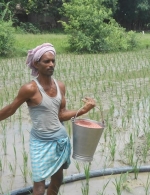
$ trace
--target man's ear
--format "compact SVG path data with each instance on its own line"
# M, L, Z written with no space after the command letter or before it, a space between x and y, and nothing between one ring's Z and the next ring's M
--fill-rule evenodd
M35 61L33 65L36 69L38 69L38 65L39 65L38 61Z

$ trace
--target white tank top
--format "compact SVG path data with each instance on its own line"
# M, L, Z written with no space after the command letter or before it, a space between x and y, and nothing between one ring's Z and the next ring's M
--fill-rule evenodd
M43 88L40 84L36 78L32 80L34 80L35 81L42 96L42 100L40 104L35 106L30 106L28 107L30 116L32 121L32 125L31 136L37 139L44 140L56 140L58 139L67 137L67 133L65 128L59 120L58 115L58 113L60 108L61 100L62 99L59 87L55 79L53 79L56 85L57 90L57 94L55 97L51 97L47 95Z

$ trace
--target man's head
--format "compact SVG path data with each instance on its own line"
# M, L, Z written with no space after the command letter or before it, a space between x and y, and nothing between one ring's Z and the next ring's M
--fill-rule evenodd
M52 44L48 43L43 43L45 44L40 45L33 49L28 51L28 53L26 63L31 70L32 68L32 73L30 73L34 76L37 76L38 74L38 70L35 65L35 63L40 61L41 57L47 52L49 52L55 56L56 54L55 48L54 48Z

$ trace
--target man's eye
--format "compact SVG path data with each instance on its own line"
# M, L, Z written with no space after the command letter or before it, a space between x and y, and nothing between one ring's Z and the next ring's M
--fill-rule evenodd
M49 62L55 63L55 60L46 60L45 63L51 63Z

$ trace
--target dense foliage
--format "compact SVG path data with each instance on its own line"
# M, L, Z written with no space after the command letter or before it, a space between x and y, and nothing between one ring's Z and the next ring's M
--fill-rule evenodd
M111 9L113 14L113 18L122 26L128 29L129 30L139 30L150 29L150 0L106 0L102 2L104 6ZM60 12L60 8L62 8L63 2L69 2L73 3L75 1L73 0L46 0L42 1L36 0L1 0L0 5L0 16L1 14L1 10L3 13L4 9L6 12L6 5L10 4L8 5L9 9L7 9L7 15L10 15L10 12L14 14L15 13L16 5L19 3L26 13L26 14L35 13L46 15L50 15L50 16L54 17L55 21L59 21L63 16L62 12L61 14Z
M103 5L104 0L83 0L77 1L79 0L75 0L70 3L65 3L63 4L65 12L66 17L69 19L68 22L62 22L66 32L70 35L69 41L70 47L73 51L80 52L87 52L91 53L111 51L128 50L136 46L135 36L133 32L126 33L124 29L120 27L116 21L112 18L112 14L111 9L107 8Z
M119 23L123 26L128 29L139 30L150 29L150 0L118 0L117 9L114 16Z
M9 54L9 57L12 53L14 49L14 40L15 42L14 35L14 30L12 26L12 23L10 22L5 22L1 20L0 21L0 56L8 56Z

